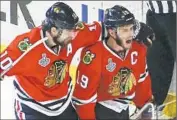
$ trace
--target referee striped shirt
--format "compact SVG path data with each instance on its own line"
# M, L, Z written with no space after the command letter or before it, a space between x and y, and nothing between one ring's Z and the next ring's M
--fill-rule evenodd
M159 13L176 13L176 11L177 7L176 9L177 1L175 0L170 0L162 1L158 0L154 1L155 0L148 0L150 1L146 1L149 8L152 12Z

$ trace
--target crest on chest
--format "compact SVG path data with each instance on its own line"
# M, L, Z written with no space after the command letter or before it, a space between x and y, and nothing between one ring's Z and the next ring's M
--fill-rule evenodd
M61 60L57 60L59 61L55 61L51 66L48 71L48 75L45 77L44 86L48 87L49 88L50 88L56 85L57 84L61 84L65 78L68 71L68 65L65 61Z
M133 88L134 85L136 85L136 81L135 77L132 72L129 68L123 67L124 68L120 68L118 72L115 76L113 76L112 82L109 84L108 93L112 95L110 96L118 96L122 94L122 95L126 95L128 92L129 91Z

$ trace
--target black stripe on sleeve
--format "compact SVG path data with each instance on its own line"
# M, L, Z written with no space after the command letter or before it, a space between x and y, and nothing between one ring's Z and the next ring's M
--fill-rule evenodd
M149 0L149 4L151 8L152 12L155 12L154 5L153 7L152 0Z
M168 7L168 12L171 13L173 12L173 8L172 1L167 1Z
M156 1L158 5L159 9L159 13L163 13L163 6L161 1Z

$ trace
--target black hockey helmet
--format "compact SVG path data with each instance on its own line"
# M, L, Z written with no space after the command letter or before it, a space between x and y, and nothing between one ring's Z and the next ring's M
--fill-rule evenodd
M134 24L135 22L135 18L133 14L127 9L124 7L119 5L115 5L114 7L106 9L105 13L104 22L107 28L116 28L123 25L130 24Z
M43 22L42 25L43 23L43 28L44 30L48 30L52 27L56 27L60 29L74 29L76 25L77 24L79 19L78 17L71 7L66 4L62 2L58 2L54 4L47 10L46 14L46 18Z

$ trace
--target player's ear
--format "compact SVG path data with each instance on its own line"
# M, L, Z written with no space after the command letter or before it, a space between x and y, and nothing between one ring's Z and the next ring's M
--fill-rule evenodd
M115 36L115 31L112 29L108 29L108 34L111 36Z
M47 43L49 47L55 46L57 44L55 44L51 35L51 33L48 29L48 31L46 31L45 35L46 33L46 37L48 37L48 42Z
M49 32L51 32L51 36L57 36L58 32L59 31L55 28L57 27L51 27L51 31Z

